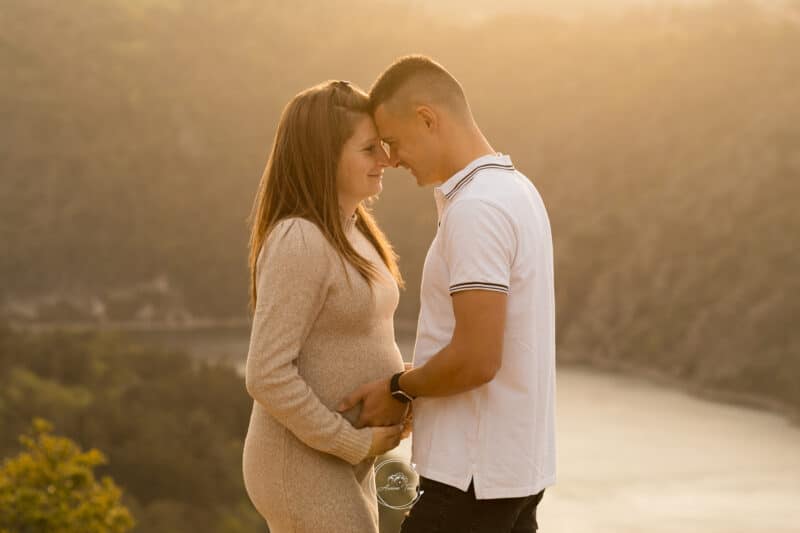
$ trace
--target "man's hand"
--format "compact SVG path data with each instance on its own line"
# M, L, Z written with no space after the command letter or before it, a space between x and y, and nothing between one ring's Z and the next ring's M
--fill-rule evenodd
M393 398L390 392L390 378L386 378L363 385L344 398L337 408L339 412L346 411L363 401L362 409L355 427L360 428L366 426L386 426L400 424L404 421L408 405Z

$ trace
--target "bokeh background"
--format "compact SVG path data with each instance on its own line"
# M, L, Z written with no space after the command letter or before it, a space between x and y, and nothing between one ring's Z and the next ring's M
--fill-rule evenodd
M550 214L556 255L558 362L564 373L562 427L564 487L552 497L544 531L792 531L800 518L789 502L800 496L800 438L795 430L800 408L800 209L800 1L524 1L520 2L348 0L282 2L271 0L0 0L0 459L27 453L18 436L35 433L34 416L48 419L55 433L106 455L93 476L110 476L123 493L104 509L128 509L136 531L265 531L243 490L240 458L251 403L239 374L248 345L246 221L282 107L299 90L327 79L348 79L366 88L395 56L425 52L444 64L463 84L478 122L495 149L507 153L540 190ZM662 452L643 455L635 472L648 487L614 500L614 468L593 480L570 478L570 464L581 464L582 472L608 462L610 453L629 458L659 442L623 434L667 409L690 398L695 401L672 413L676 438L704 434L715 420L732 418L710 452L737 440L752 442L701 476L727 475L726 489L672 479L674 494L706 503L637 501L642 494L663 492L668 473L651 473ZM432 195L403 170L387 170L382 195L372 208L398 251L407 286L397 312L398 342L410 360L422 262L437 225ZM46 508L42 495L19 499L22 476L10 461L0 482L0 526L15 532L11 508ZM724 515L741 507L729 485L758 486L781 489L761 493L759 529L749 523L725 522ZM686 440L670 472L686 463L705 444ZM741 459L758 479L736 478ZM641 387L653 387L650 396L624 396ZM595 410L605 399L615 405L601 417ZM23 469L33 485L41 478ZM772 472L790 477L764 480Z

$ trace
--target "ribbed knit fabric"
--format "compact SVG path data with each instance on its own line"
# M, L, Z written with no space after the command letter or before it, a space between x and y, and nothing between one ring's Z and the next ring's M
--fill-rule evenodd
M354 267L342 260L315 224L300 217L281 221L269 235L257 262L257 299L246 366L246 388L254 400L243 452L243 473L246 490L255 507L266 520L272 533L378 532L378 512L373 468L375 457L367 457L373 435L370 428L354 429L360 405L341 415L334 410L344 396L363 384L403 370L403 361L394 337L393 316L399 299L398 287L375 249L350 218L343 221L347 238L361 255L378 267L382 279L371 288Z

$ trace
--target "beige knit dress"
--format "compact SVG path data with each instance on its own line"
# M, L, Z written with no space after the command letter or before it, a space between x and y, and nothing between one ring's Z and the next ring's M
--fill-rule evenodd
M403 361L394 337L393 317L399 298L398 288L376 250L350 219L343 220L346 236L359 253L379 268L382 279L371 289L355 268L341 259L315 224L300 217L281 221L269 235L257 262L257 299L246 366L246 388L254 400L243 452L243 477L248 496L273 533L378 533L378 512L373 465L376 457L367 457L371 444L372 428L354 429L360 405L341 415L334 410L343 397L361 385L403 370Z

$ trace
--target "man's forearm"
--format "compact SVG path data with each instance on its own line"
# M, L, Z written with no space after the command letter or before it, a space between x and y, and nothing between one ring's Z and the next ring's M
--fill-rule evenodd
M458 354L451 343L444 348L434 356L424 365L408 371L400 377L400 386L402 390L415 397L436 397L449 396L470 390L482 385L488 381L486 374L478 365L470 364L468 359Z

